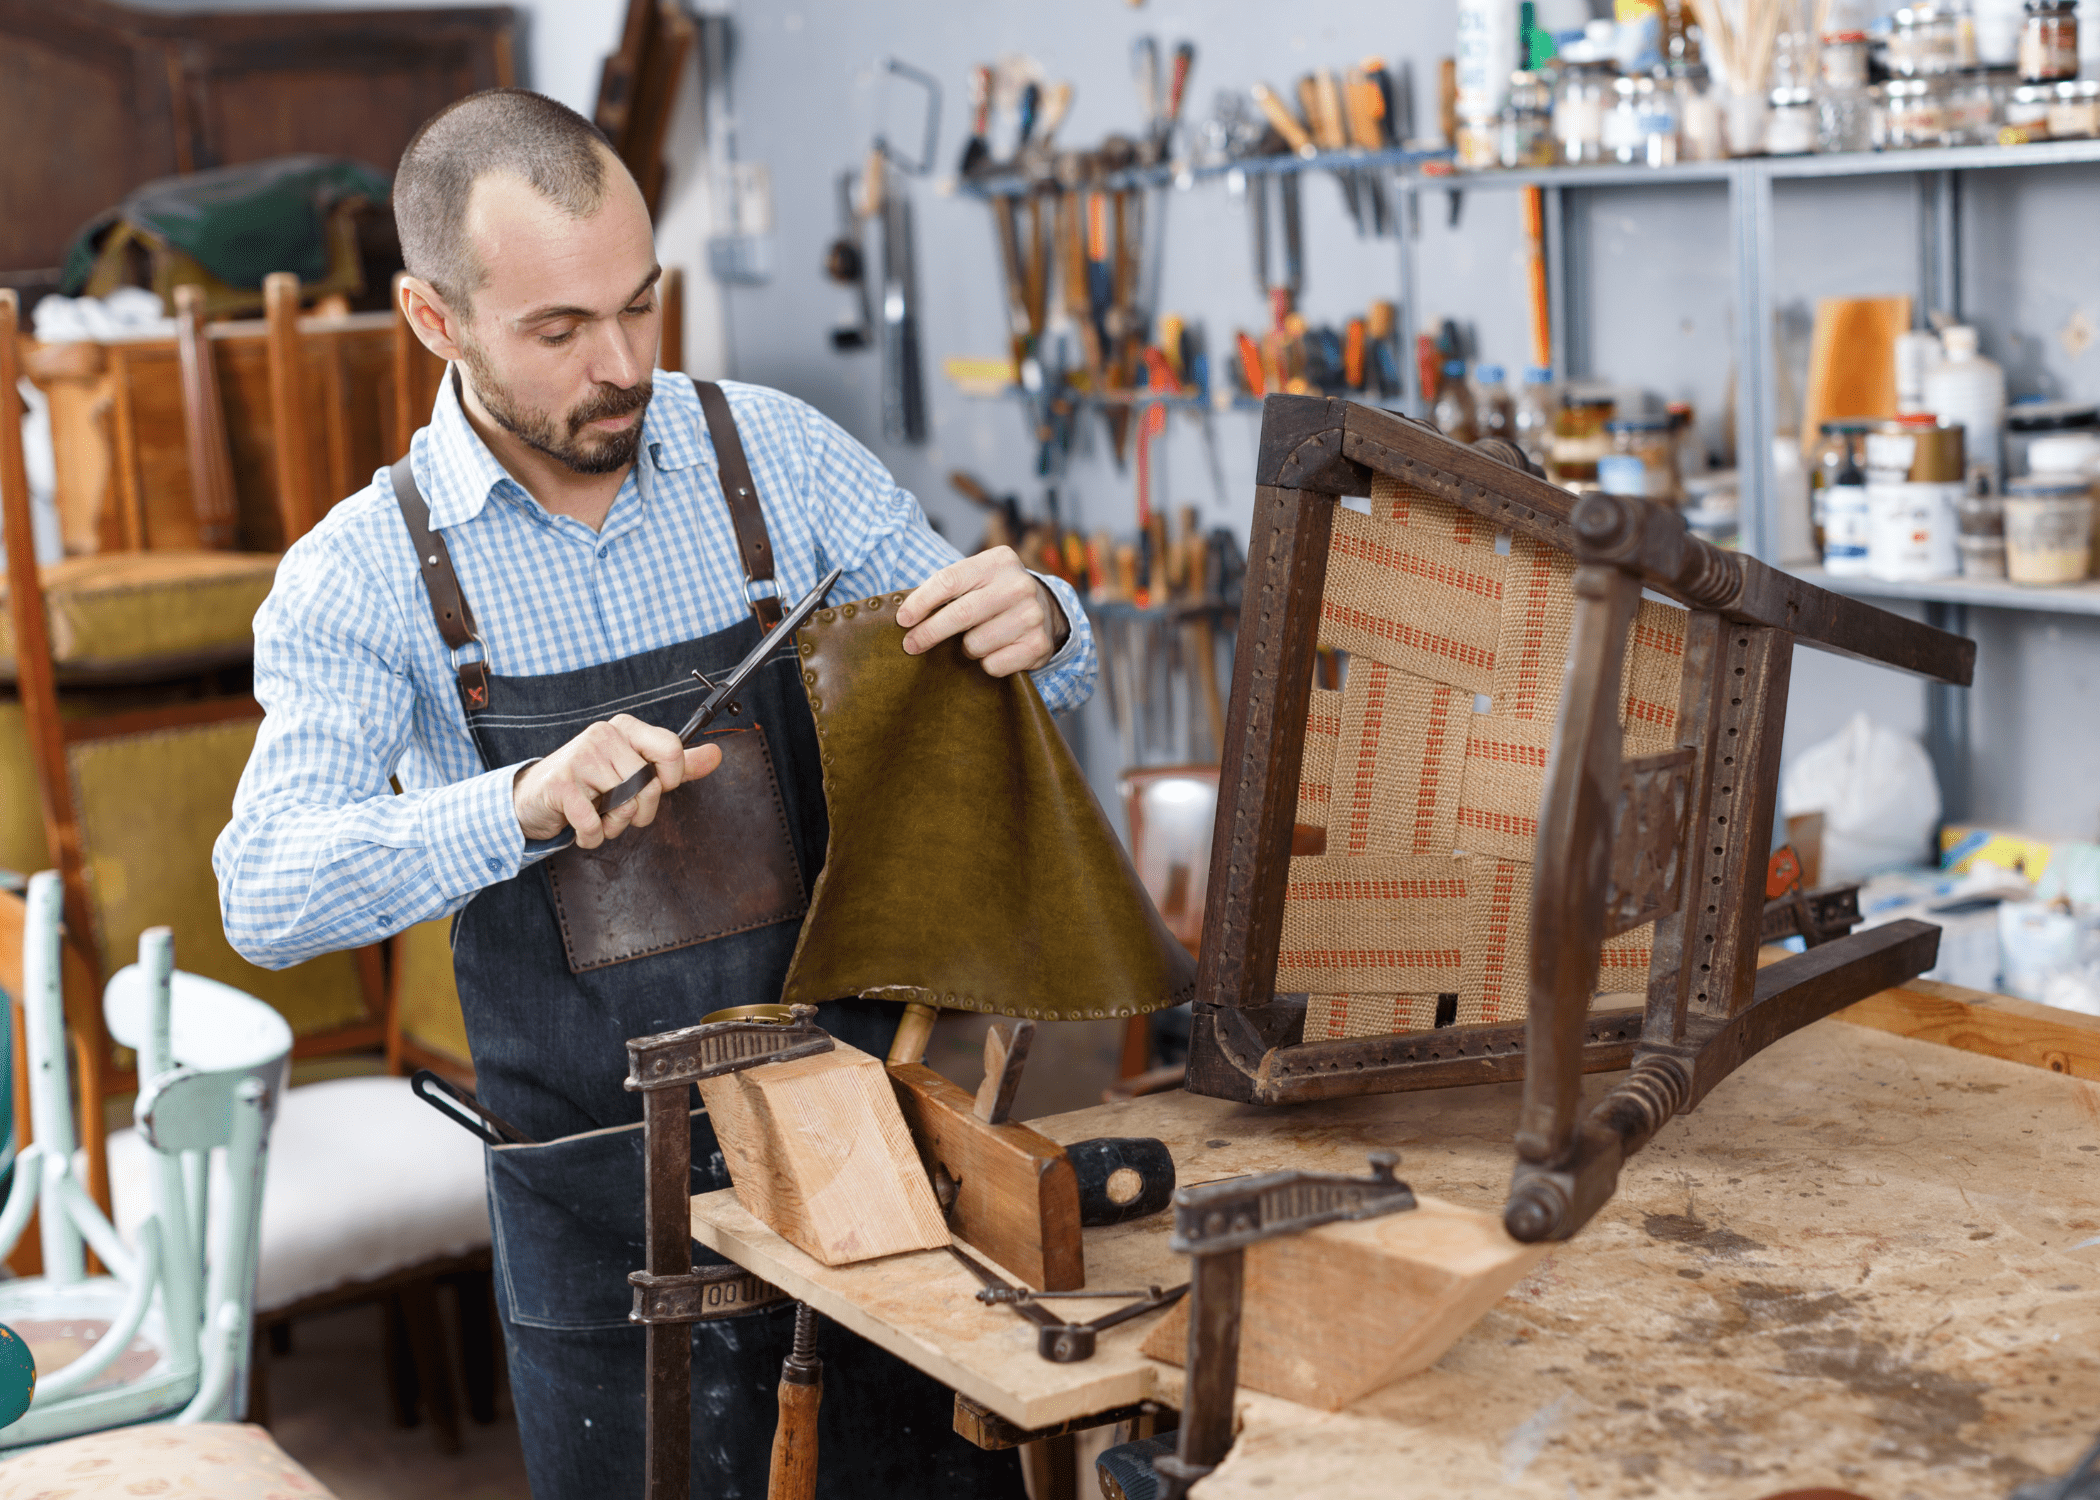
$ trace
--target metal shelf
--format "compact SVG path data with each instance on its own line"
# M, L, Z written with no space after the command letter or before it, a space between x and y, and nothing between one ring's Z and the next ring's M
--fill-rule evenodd
M1818 566L1791 569L1796 576L1833 592L1861 598L1917 600L1932 603L2043 613L2100 616L2100 580L2061 586L2030 586L1993 579L1946 578L1920 581L1895 581L1860 576L1834 576Z
M2100 140L2069 140L2016 146L1987 145L1950 148L1745 159L1751 168L1776 179L1878 175L1923 172L1983 170L2100 162Z
M1185 189L1200 181L1228 176L1234 172L1257 175L1325 170L1352 172L1367 171L1409 172L1430 163L1448 162L1453 154L1447 149L1429 151L1400 149L1373 151L1355 149L1302 156L1286 154L1251 157L1198 165L1182 160L1126 168L1087 181L1084 186L1111 189L1174 187ZM1060 187L1052 158L1034 172L1020 172L1007 165L995 175L958 179L961 192L981 198L1017 196Z
M1744 163L1734 161L1686 162L1664 167L1613 164L1567 165L1540 168L1494 169L1446 174L1422 174L1410 185L1424 188L1483 189L1535 186L1570 189L1624 187L1668 187L1684 184L1728 183L1742 171Z

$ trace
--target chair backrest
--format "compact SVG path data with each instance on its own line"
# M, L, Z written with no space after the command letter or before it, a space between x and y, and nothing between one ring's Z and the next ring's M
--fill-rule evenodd
M134 1117L155 1161L154 1208L128 1247L76 1177L61 987L60 882L48 871L32 878L26 902L21 1003L36 1140L17 1157L15 1185L0 1216L0 1254L24 1232L34 1208L40 1223L46 1289L76 1288L87 1282L84 1250L91 1246L122 1294L110 1327L82 1357L40 1382L30 1414L0 1437L9 1446L178 1411L180 1420L214 1420L237 1414L242 1400L254 1291L265 1142L291 1049L290 1029L269 1007L226 986L173 973L173 936L163 927L141 936L139 961L113 979L106 1001L111 1032L139 1052L142 1086ZM88 1390L129 1346L157 1303L166 1345L154 1368L122 1390ZM223 1175L225 1192L211 1192L213 1170Z
M264 279L275 493L283 545L289 546L317 523L335 503L359 489L374 469L399 457L426 416L445 367L413 337L400 313L397 277L394 313L381 338L376 315L330 318L301 316L302 287L294 274L277 271Z
M1609 1197L1619 1161L1757 1049L1835 1008L1931 966L1934 929L1813 934L1806 965L1756 967L1790 663L1797 642L1964 686L1973 672L1974 644L1841 596L1691 536L1677 513L1637 497L1573 496L1530 471L1509 444L1467 448L1407 418L1341 401L1283 396L1268 400L1189 1071L1192 1091L1271 1104L1523 1077L1527 1093L1507 1225L1519 1239L1565 1238ZM1583 1126L1581 1073L1635 1069ZM1348 651L1351 667L1338 694L1312 686L1319 648ZM1595 1009L1596 994L1627 994L1630 1003ZM1341 495L1367 497L1368 515L1340 506Z

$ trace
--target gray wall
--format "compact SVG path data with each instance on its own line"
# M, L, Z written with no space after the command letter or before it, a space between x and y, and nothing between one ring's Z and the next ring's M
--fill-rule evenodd
M814 402L871 445L961 546L974 544L980 523L944 480L958 466L1035 502L1034 448L1017 405L960 396L938 373L943 356L1002 352L1004 315L989 214L946 182L914 183L932 440L916 450L882 440L878 356L834 354L827 331L848 312L844 294L821 276L818 261L836 229L833 180L864 154L884 103L877 68L892 53L936 75L946 86L939 173L951 173L965 134L967 68L1018 51L1077 88L1063 140L1083 144L1138 125L1128 46L1140 34L1197 44L1188 116L1206 118L1217 91L1262 79L1287 90L1300 72L1380 53L1411 72L1425 100L1454 33L1452 0L1300 0L1285 9L1249 0L1068 0L735 0L734 94L741 156L770 165L777 217L776 274L769 285L712 290L690 271L689 366L774 385ZM1723 189L1716 184L1596 191L1572 218L1589 236L1587 307L1594 373L1694 403L1711 444L1722 443L1734 317ZM2019 393L2100 397L2100 352L2072 355L2056 338L2076 310L2100 324L2100 166L1971 174L1964 200L1964 308ZM2100 785L2086 748L2100 735L2099 620L1972 610L1979 647L1974 814L2083 838L2100 836ZM1915 202L1909 178L1779 184L1777 296L1789 327L1804 331L1815 297L1918 292ZM1470 326L1480 357L1517 369L1528 362L1524 278L1515 193L1471 191L1452 230L1443 193L1423 195L1419 323L1450 315ZM1243 212L1214 181L1168 201L1162 308L1206 324L1214 353L1228 348L1234 328L1261 326ZM1250 513L1256 416L1227 411L1204 419L1176 412L1159 451L1159 497L1244 529ZM1306 181L1307 316L1335 323L1399 288L1395 243L1357 238L1331 179ZM1925 722L1918 686L1891 673L1805 650L1798 661L1787 735L1792 750L1832 732L1858 707L1914 732ZM610 0L537 0L525 4L527 81L587 111L623 7ZM1087 530L1133 525L1134 479L1115 467L1099 424L1089 424L1062 487L1068 512ZM698 270L712 210L701 171L698 108L684 108L671 151L684 168L662 222L663 255ZM909 134L902 92L891 133Z
M1127 49L1139 34L1198 45L1189 114L1207 116L1217 90L1263 79L1284 88L1301 72L1381 52L1425 81L1450 45L1454 11L1445 0L1394 6L1355 0L1303 0L1283 10L1251 0L1156 0L1136 8L1094 0L1054 7L1014 0L777 0L733 7L740 38L735 83L743 155L770 163L777 196L779 271L771 285L727 292L732 373L794 391L828 411L874 447L964 546L977 534L974 514L946 491L947 470L967 466L999 488L1039 494L1022 412L1004 403L962 397L934 374L931 442L915 450L882 441L877 357L834 355L825 336L846 305L816 267L834 225L831 180L864 151L880 105L875 68L891 52L937 75L948 85L941 160L949 171L964 138L962 85L969 65L1022 51L1078 90L1062 139L1078 144L1137 126ZM1588 197L1592 372L1693 402L1717 447L1729 385L1732 302L1724 189L1713 185L1602 191ZM2076 308L2100 320L2093 245L2100 242L2100 167L1972 174L1964 203L1964 309L2021 392L2100 397L2100 354L2070 355L2055 337ZM2099 621L1977 610L1969 618L1979 645L1973 814L2082 837L2100 836L2100 785L2086 748L2100 731ZM1778 298L1805 363L1807 320L1816 297L1918 291L1916 212L1909 178L1780 184ZM1454 317L1470 325L1481 356L1516 369L1529 360L1516 194L1468 192L1457 230L1447 228L1444 194L1423 195L1421 318ZM927 356L1000 353L1004 312L989 217L979 202L915 184ZM1260 320L1242 212L1215 181L1170 199L1162 308L1206 323L1214 352ZM1399 288L1394 243L1357 239L1331 180L1306 181L1307 316L1334 322ZM1257 417L1231 411L1202 420L1176 413L1163 446L1166 494L1243 528L1249 515ZM1793 749L1833 732L1858 707L1914 733L1924 726L1923 694L1909 678L1806 650L1798 658L1787 736ZM1133 524L1133 479L1114 468L1098 426L1073 462L1063 489L1087 528ZM1208 427L1224 483L1214 485L1203 448Z

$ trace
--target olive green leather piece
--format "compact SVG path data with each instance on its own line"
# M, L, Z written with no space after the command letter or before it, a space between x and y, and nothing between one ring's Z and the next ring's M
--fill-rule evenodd
M830 830L827 857L783 992L790 1004L866 996L1023 1017L1070 1020L1128 1016L1184 1002L1194 992L1194 960L1168 931L1028 675L994 679L951 638L921 656L906 655L894 613L904 594L821 611L798 634L804 681L818 730Z

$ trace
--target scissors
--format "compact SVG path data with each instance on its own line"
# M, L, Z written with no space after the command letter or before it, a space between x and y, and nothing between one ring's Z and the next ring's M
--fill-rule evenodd
M694 737L725 709L782 642L820 607L824 597L843 575L843 567L834 567L780 619L726 677L710 683L709 693L678 733L682 745L690 746ZM656 778L656 767L651 763L594 799L593 806L601 816L637 798ZM575 843L575 829L569 826L553 837L525 841L523 852L526 859L558 851Z

